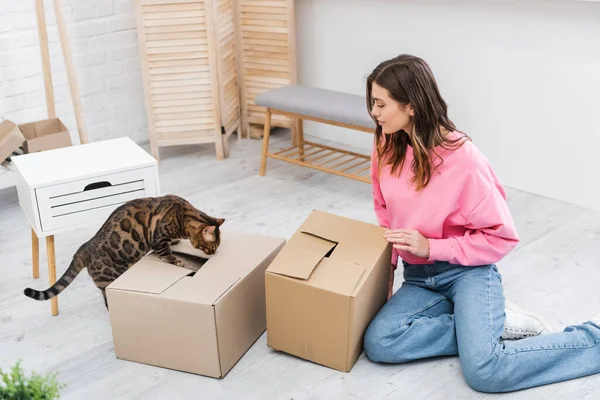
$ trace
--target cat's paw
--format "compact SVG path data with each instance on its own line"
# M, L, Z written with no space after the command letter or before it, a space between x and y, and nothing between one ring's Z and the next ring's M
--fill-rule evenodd
M165 257L160 259L162 260L162 261L167 263L181 267L185 266L184 265L183 261L180 260L175 257L168 257L170 258Z
M180 267L185 267L184 262L178 259L174 261L173 260L172 264Z

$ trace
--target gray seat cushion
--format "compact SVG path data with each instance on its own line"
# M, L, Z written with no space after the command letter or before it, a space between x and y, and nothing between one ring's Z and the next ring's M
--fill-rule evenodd
M375 130L375 123L368 113L366 105L366 98L362 96L319 88L296 85L289 85L280 88L267 91L256 96L255 101L257 105L298 114L306 115L318 118L367 128Z

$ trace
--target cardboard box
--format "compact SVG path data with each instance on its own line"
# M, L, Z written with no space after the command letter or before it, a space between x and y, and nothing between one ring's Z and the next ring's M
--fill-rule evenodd
M24 148L27 153L32 153L40 151L67 147L72 145L70 134L68 130L59 118L55 118L18 125L26 140Z
M269 347L344 372L349 372L363 349L364 331L377 312L386 301L388 288L392 247L383 237L386 228L314 210L284 247L266 271L267 343Z
M0 123L0 164L13 154L12 153L22 145L25 140L18 127L18 126L11 121L5 120Z
M223 378L266 329L264 275L266 268L285 244L285 239L279 238L222 231L222 238L218 251L197 272L160 261L157 257L151 254L133 266L110 285L106 290L115 349L117 358L219 378ZM193 255L198 252L185 241L173 248ZM201 266L197 259L175 254L189 265Z

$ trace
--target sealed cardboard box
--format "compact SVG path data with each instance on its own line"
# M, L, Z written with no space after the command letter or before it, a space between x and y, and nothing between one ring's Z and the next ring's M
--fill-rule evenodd
M17 149L22 145L25 140L21 132L16 124L9 120L5 120L0 123L0 163L4 161Z
M107 297L115 350L117 358L219 378L223 378L266 329L264 277L266 268L285 244L285 239L281 238L222 231L221 243L216 254L205 260L186 256L182 253L194 254L198 252L186 240L174 247L175 255L183 260L190 267L199 268L197 272L160 261L157 256L150 254L137 263L107 287Z
M266 271L267 343L269 347L344 372L349 372L363 349L364 332L372 319L386 301L390 270L391 246L383 237L385 229L375 225L319 211L313 211L284 247Z
M72 145L70 134L62 121L58 118L43 120L18 125L21 131L26 140L24 148L27 153L32 153L40 151L67 147Z

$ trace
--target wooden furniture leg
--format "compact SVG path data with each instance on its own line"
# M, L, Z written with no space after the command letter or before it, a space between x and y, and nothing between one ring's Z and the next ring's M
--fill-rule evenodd
M223 135L222 135L220 127L215 131L215 141L216 159L219 160L223 160L225 157L225 153Z
M300 147L299 156L300 154L300 160L304 162L304 146L303 125L303 120L299 117L295 119L296 136L295 137L296 141L296 145Z
M38 279L39 277L39 239L34 230L32 229L31 228L32 248L32 274L34 279Z
M252 139L261 139L265 136L263 136L264 130L264 126L263 126L256 124L249 124L248 133L248 137Z
M291 122L291 125L290 129L292 145L294 146L298 146L297 131L297 121L294 117Z
M54 235L46 236L46 242L48 262L48 269L49 283L51 287L56 281L56 269L55 248ZM51 298L51 312L53 316L58 316L58 297Z
M271 110L267 108L266 112L264 128L263 140L262 153L260 171L260 176L264 176L266 172L266 168L267 156L269 141L270 132L271 118Z
M222 135L222 144L224 156L224 158L229 158L230 153L229 142L229 137L226 135Z

